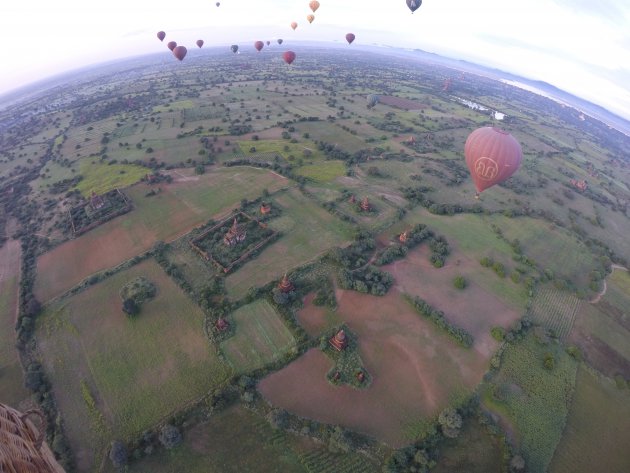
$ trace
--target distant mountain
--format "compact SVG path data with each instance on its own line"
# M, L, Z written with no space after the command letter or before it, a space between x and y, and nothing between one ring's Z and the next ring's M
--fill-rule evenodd
M629 136L630 136L630 122L600 106L571 94L543 81L529 79L498 69L484 66L460 59L453 59L419 49L407 50L395 48L389 48L408 53L417 58L455 69L473 73L500 80L515 82L524 86L528 90L545 96L574 108Z

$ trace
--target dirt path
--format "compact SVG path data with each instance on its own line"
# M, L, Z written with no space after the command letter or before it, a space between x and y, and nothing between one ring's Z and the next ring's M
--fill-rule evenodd
M607 283L605 278L603 282L603 287L601 291L590 301L591 304L595 304L599 302L604 295L606 294L607 288ZM619 265L614 264L610 266L612 269L611 274L616 270L628 271L628 269L624 267Z

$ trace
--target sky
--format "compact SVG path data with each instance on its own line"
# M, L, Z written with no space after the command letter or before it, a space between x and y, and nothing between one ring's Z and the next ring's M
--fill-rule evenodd
M355 44L369 45L374 44L418 49L501 69L530 79L543 80L561 89L597 104L630 121L630 0L424 0L422 6L412 15L404 0L321 0L313 24L308 24L306 17L311 11L307 0L222 0L219 7L209 0L3 0L0 5L0 70L0 94L53 75L107 61L162 51L170 55L164 43L173 40L192 49L197 39L204 39L206 46L222 46L236 43L245 48L255 41L283 38L287 50L293 41L343 41L346 32L356 33ZM162 44L155 35L160 29L168 34ZM289 27L292 21L299 23L295 32Z

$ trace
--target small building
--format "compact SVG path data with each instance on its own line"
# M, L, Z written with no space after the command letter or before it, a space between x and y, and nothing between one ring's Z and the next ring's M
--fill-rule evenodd
M403 141L403 144L412 145L416 143L415 137L414 136L410 136L409 138Z
M105 205L105 201L101 195L97 195L93 190L92 193L90 197L90 204L91 208L95 211L100 209L104 207Z
M228 329L229 328L229 324L223 317L219 318L215 324L216 329L221 332L222 332Z
M271 211L271 204L269 203L263 202L260 207L260 212L262 215L266 215L270 213Z
M408 237L408 231L404 231L404 232L400 234L398 238L400 242L400 243L404 243L407 241Z
M361 210L366 212L371 210L371 204L370 204L367 196L363 198L360 205Z
M571 179L570 184L574 187L583 192L587 189L588 185L587 181L585 180L579 180Z
M359 383L363 383L364 379L365 379L365 375L363 371L361 370L357 372L356 376Z
M231 227L228 231L224 237L223 242L228 246L234 246L239 243L245 240L246 236L246 230L238 224L236 216Z
M337 351L341 351L345 349L346 348L348 343L346 334L345 333L343 329L337 333L337 334L332 337L331 338L329 342Z
M356 198L354 194L352 194L349 199L349 202L352 204L356 203Z
M278 286L279 288L282 293L288 293L294 290L294 286L287 276L286 272L283 277Z

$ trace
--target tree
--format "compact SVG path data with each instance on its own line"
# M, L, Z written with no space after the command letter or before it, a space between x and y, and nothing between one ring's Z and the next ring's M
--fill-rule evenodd
M109 457L112 462L113 466L118 469L123 467L127 464L128 458L128 454L127 449L121 441L116 440L112 442Z
M524 472L525 470L525 461L522 456L518 455L516 455L511 459L510 464L510 471L516 473Z
M136 315L139 313L139 309L138 305L133 298L128 298L123 301L123 303L122 310L129 316L131 317Z
M447 437L451 438L455 438L459 435L462 424L462 419L456 409L449 407L441 412L438 418L438 423L440 424L443 434Z
M159 440L165 448L170 449L174 448L181 443L182 437L180 431L174 426L170 424L165 424L162 428L159 435Z

